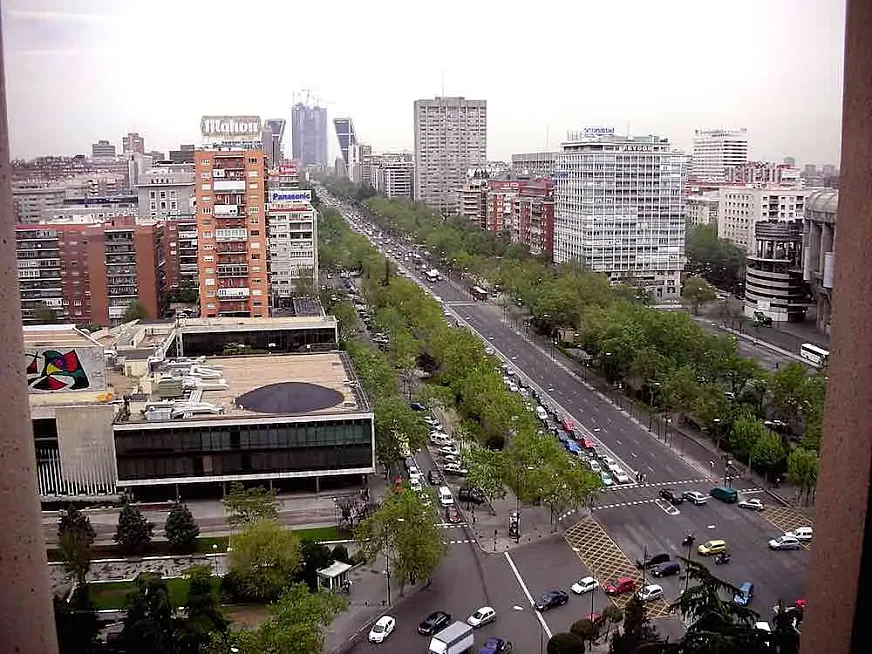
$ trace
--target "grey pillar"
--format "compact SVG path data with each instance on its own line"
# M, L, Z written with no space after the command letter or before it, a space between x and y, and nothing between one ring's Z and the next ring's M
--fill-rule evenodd
M0 431L0 570L0 651L21 654L57 653L57 646L44 538L42 527L35 467L35 453L23 361L23 341L17 273L14 226L15 220L11 196L9 148L2 38L0 33L0 305L3 309L0 313L0 395L3 399L2 424Z

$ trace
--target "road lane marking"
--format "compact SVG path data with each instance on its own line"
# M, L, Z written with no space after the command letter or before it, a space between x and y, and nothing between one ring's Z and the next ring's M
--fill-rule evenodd
M518 582L523 592L527 598L533 611L550 641L553 634L539 611L535 609L535 604L533 599L517 568L508 551L505 551L504 555Z
M656 499L655 503L662 511L668 515L673 516L679 515L680 511L674 506L660 499Z
M636 458L637 458L637 455L633 452L631 452L631 457Z
M622 444L620 440L616 440L615 442L617 445L621 445Z

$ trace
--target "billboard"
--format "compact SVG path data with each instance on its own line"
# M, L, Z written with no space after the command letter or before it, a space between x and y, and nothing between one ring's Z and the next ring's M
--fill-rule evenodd
M279 176L298 176L298 168L296 163L292 162L290 163L284 163L279 165Z
M202 116L201 121L201 133L204 138L213 139L242 139L251 140L252 137L258 141L262 136L262 125L260 116Z
M298 189L277 189L269 191L269 203L292 203L311 202L311 191Z
M100 347L85 346L72 348L47 346L41 347L27 348L25 352L25 365L29 392L33 394L82 391L97 392L106 391L105 351Z

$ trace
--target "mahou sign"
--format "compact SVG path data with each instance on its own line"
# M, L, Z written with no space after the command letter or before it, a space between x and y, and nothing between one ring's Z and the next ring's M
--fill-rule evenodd
M260 137L262 132L262 124L260 116L202 116L201 121L201 134L207 138L220 138L235 139L247 137Z

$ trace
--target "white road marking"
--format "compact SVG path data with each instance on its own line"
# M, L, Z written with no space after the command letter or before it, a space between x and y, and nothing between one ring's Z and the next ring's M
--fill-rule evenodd
M653 473L654 471L654 470L650 465L646 467L650 470L649 471Z
M510 555L507 550L504 555L518 582L523 592L527 598L533 611L549 639L551 638L553 634L539 611L535 609L534 602L532 597Z
M655 504L668 515L674 516L680 514L680 511L676 507L661 500L655 500Z
M621 441L616 439L615 442L617 445L621 445Z
M636 454L631 452L631 455L633 458L637 458L637 455Z

